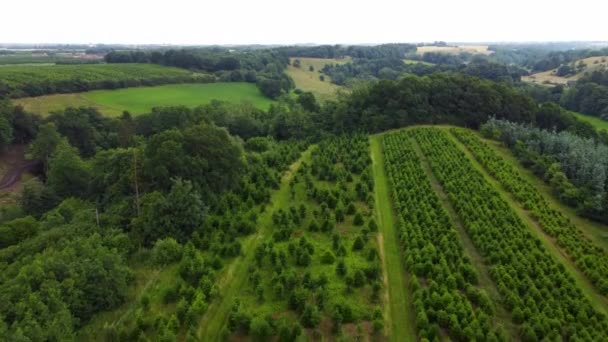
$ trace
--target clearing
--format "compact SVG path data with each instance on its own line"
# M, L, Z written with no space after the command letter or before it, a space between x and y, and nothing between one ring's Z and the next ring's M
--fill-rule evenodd
M604 68L608 67L608 56L600 56L596 57L590 57L573 61L567 64L576 70L578 65L582 62L584 65L579 71L572 75L568 76L557 76L557 68L550 70L536 73L529 76L523 76L521 81L537 84L550 85L548 86L559 85L566 85L570 82L575 82L587 73Z
M350 62L350 58L334 59L316 58L298 57L296 58L290 58L290 64L287 68L287 74L294 80L296 88L306 91L312 92L318 100L323 101L335 98L336 92L343 87L341 87L332 83L330 77L324 74L324 81L320 81L321 71L325 65L332 64L344 64ZM295 67L291 64L296 60L300 60L300 67ZM313 71L309 70L312 65Z
M429 52L453 54L468 53L489 55L494 52L488 49L488 45L459 45L457 46L418 46L416 52L419 54L423 54Z
M240 82L230 82L232 83L177 84L149 87L126 88L115 90L99 90L82 93L51 95L18 99L13 102L23 106L26 111L46 115L54 111L62 110L68 107L88 106L97 108L102 114L115 117L121 115L123 111L128 111L135 115L146 113L154 107L163 106L182 105L190 107L194 107L208 103L213 100L218 100L232 102L248 102L261 109L268 109L273 101L262 94L255 84Z

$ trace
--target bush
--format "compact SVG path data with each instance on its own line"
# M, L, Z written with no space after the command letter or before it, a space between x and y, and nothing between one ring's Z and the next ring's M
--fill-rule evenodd
M182 247L175 239L171 238L166 238L161 240L157 240L152 250L153 261L155 265L166 265L180 261L182 256Z

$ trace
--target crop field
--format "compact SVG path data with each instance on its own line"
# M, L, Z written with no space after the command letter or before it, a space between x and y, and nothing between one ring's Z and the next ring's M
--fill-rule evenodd
M99 61L103 59L103 55L88 55L83 52L47 52L25 51L14 51L16 52L6 54L0 53L0 67L8 65L21 64L36 65L62 63L83 63Z
M347 63L351 60L347 58L340 59L311 58L299 57L290 59L290 64L287 68L287 74L294 80L296 88L306 91L312 92L318 99L322 101L334 98L336 93L341 87L332 83L330 77L324 74L324 80L321 81L320 76L322 75L321 71L325 65L332 64L343 64ZM300 67L293 66L293 60L299 59L301 63Z
M96 89L110 89L146 85L155 85L159 84L204 81L208 79L208 75L193 73L183 69L152 64L128 64L93 64L71 65L43 65L34 67L27 65L13 65L0 67L0 94L5 94L14 98L59 93L68 93L86 91Z
M94 107L107 116L119 116L125 110L135 115L147 112L153 107L162 106L181 105L192 107L208 103L213 100L218 100L232 102L248 102L261 109L267 109L273 101L265 97L254 84L232 82L230 83L177 84L149 87L141 87L112 90L101 90L72 94L63 94L17 99L12 102L23 106L28 111L45 115L51 112L61 110L67 107L88 106Z
M529 76L523 76L521 81L537 84L550 85L564 85L577 80L582 77L585 73L589 73L598 70L604 69L608 67L608 56L599 56L595 57L590 57L574 61L568 64L575 70L580 63L585 64L581 69L574 74L569 76L557 76L557 68L550 70L536 73Z
M486 143L473 132L465 129L419 127L382 134L375 139L380 139L393 200L394 214L401 237L401 247L405 255L403 268L411 279L408 302L413 304L417 338L463 340L479 340L602 339L608 332L606 290L606 249L594 239L588 238L589 232L578 220L570 220L570 214L555 209L555 202L520 173L520 168L510 159L503 158L495 147ZM406 317L400 317L405 325L410 320ZM581 314L588 316L589 320L580 319Z
M331 139L321 142L301 164L288 183L283 201L274 204L270 212L270 228L251 252L249 262L244 273L236 276L245 277L242 282L228 284L237 290L233 296L226 297L230 308L227 319L223 324L213 324L219 315L210 318L209 327L203 330L203 340L215 339L219 329L226 329L235 337L251 334L246 317L263 324L265 317L273 317L281 325L290 326L298 316L304 330L301 336L316 340L334 335L344 335L347 339L364 338L383 333L383 286L381 280L382 269L376 236L378 228L373 213L373 182L367 135L356 135ZM290 341L298 336L292 335Z
M489 55L494 52L489 50L487 45L461 45L459 46L423 46L417 47L416 53L423 54L427 52L434 52L452 54L459 54L464 52L468 53L477 54L482 54Z

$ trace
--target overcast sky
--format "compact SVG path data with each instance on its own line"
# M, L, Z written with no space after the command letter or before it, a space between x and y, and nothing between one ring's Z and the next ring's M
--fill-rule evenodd
M548 0L416 0L371 0L367 1L349 0L304 0L300 1L278 0L121 0L89 1L85 0L0 0L0 43L116 43L139 44L238 44L355 43L415 42L442 40L455 42L608 40L608 0L580 0L576 1Z

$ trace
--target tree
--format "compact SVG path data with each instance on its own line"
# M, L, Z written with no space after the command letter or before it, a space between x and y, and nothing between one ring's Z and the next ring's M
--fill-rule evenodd
M193 231L202 226L205 220L207 210L198 192L194 190L191 182L175 179L168 195L164 196L157 192L147 194L142 200L143 207L141 217L136 219L136 225L142 236L143 242L147 245L153 244L157 239L161 239L167 237L171 237L180 242L186 242L190 237Z
M63 198L72 196L83 197L87 194L90 177L91 173L86 163L79 157L77 150L68 144L64 139L57 147L53 157L50 159L47 184L59 196Z
M364 220L362 215L361 213L357 211L355 214L353 221L353 224L357 226L360 226L364 224Z
M49 163L50 159L61 140L61 137L53 123L47 123L40 126L39 131L29 148L29 153L31 153L33 159L36 159L42 161L46 172L48 172Z
M160 265L167 265L178 261L181 259L182 251L182 247L175 239L171 238L166 238L161 240L157 240L152 250L153 259L155 264Z
M270 325L266 319L260 316L256 316L251 320L250 325L250 333L254 340L261 341L265 341L269 338L272 333L272 329Z
M293 66L297 68L300 68L301 66L301 61L299 59L295 59L292 63L292 67Z
M4 117L0 115L0 147L3 147L8 145L12 142L13 138L13 129L11 125L8 120Z

